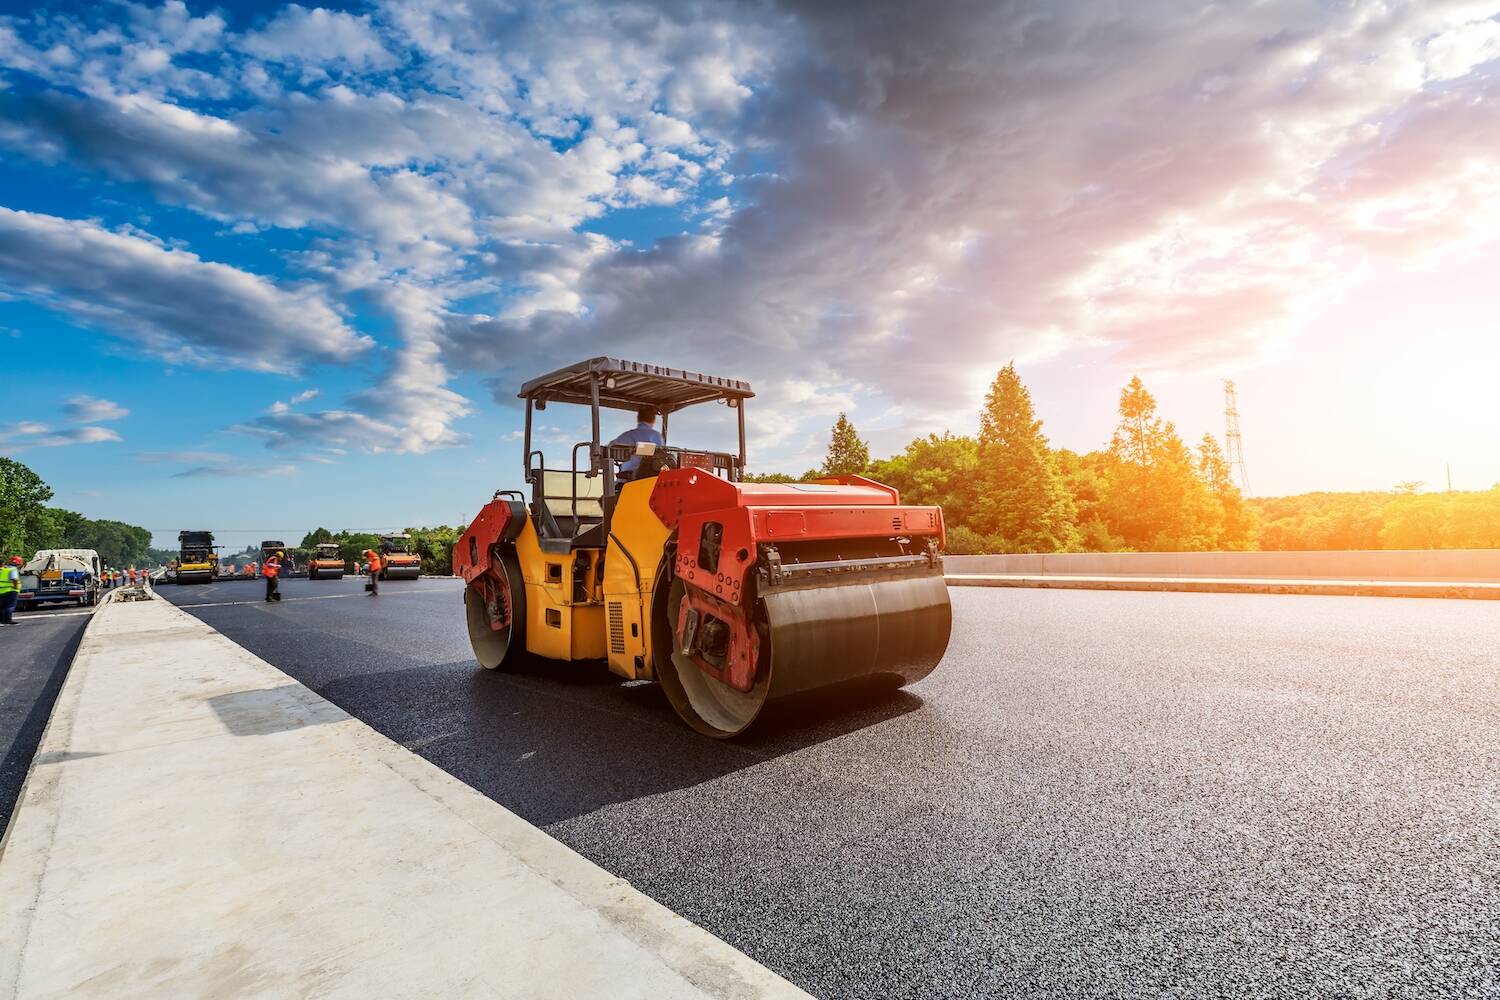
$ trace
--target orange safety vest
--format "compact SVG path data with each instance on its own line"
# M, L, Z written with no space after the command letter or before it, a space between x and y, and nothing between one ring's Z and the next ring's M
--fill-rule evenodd
M275 578L279 576L280 563L278 558L274 557L266 559L262 565L262 571L264 576L270 578Z

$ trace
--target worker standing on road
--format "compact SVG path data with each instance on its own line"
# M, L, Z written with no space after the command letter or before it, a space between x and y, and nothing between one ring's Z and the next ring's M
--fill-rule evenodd
M372 549L367 549L363 554L367 560L369 580L366 588L372 596L378 596L379 590L379 575L381 568L381 555Z
M274 554L266 557L262 565L262 573L266 582L265 602L279 602L281 598L279 590L279 575L283 553L279 551Z
M13 556L4 567L0 567L0 627L14 624L13 613L19 597L20 585L20 567L24 564L20 556Z

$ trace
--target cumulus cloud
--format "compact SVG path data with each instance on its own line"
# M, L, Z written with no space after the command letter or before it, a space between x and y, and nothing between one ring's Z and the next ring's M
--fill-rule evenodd
M135 345L175 361L280 371L308 359L347 360L364 350L371 341L350 329L321 292L310 288L284 289L257 275L202 259L188 251L169 249L150 239L108 231L93 222L0 208L0 284L66 313L81 322L129 337Z
M45 447L60 447L74 445L122 441L120 435L112 429L94 426L56 428L33 422L22 422L0 432L0 448L15 452L30 448Z
M1046 357L1071 349L1101 349L1142 368L1213 368L1251 361L1294 334L1305 318L1348 288L1374 253L1412 261L1500 236L1489 191L1500 162L1486 136L1493 98L1487 77L1451 82L1492 57L1495 3L1309 5L1285 1L1223 9L1203 18L1177 4L948 4L939 12L893 0L856 6L789 2L797 26L768 83L746 101L742 144L775 169L743 183L743 204L704 231L600 256L569 285L586 309L449 320L448 348L467 365L499 372L499 396L558 343L582 353L617 352L746 375L766 385L795 373L829 396L854 385L912 404L925 421L971 411L986 379L1010 356Z
M272 302L296 301L288 355L346 360L360 345L328 303L347 294L379 313L386 360L367 388L323 411L295 412L293 399L241 426L275 448L424 449L456 445L469 404L453 387L455 371L473 371L508 400L520 378L590 354L611 353L753 378L769 399L750 411L758 433L794 454L853 391L902 402L919 426L971 411L993 369L1008 359L1103 351L1143 369L1224 368L1254 360L1286 339L1381 257L1420 264L1500 238L1492 67L1500 54L1499 4L1482 0L1322 4L1283 0L1202 11L1167 0L1125 4L957 1L942 5L715 2L483 4L390 0L359 16L292 4L234 39L217 16L194 17L180 4L137 8L108 26L51 15L0 24L0 63L41 83L0 93L0 141L26 154L121 178L250 237L273 227L312 234L293 261L324 290L281 289L253 276L198 284L262 283ZM0 255L5 280L96 322L151 329L154 347L270 365L258 334L235 341L228 322L193 340L182 321L101 296L75 271L20 279ZM218 267L135 234L104 233L144 258L174 257L183 273ZM617 213L639 208L677 221L632 240L608 226Z
M130 411L114 401L83 395L78 395L68 398L62 410L68 420L77 423L91 423L106 422L121 419L128 415Z
M354 67L382 68L392 65L395 61L382 44L367 15L359 16L318 8L308 9L292 3L281 11L262 29L247 34L239 40L239 47L250 54L271 62L290 62L320 65L339 63Z
M236 432L264 440L268 447L278 450L294 450L312 446L333 449L357 449L375 452L403 450L400 428L389 422L376 419L353 410L330 410L314 413L279 412L266 414L230 429Z

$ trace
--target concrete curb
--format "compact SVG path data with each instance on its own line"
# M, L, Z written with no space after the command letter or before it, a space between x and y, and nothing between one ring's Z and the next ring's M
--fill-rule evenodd
M90 622L37 753L0 854L0 995L29 998L110 996L587 997L806 997L805 993L330 703L173 605L160 600L105 603Z
M1429 581L1376 581L1181 577L1177 578L1147 577L987 574L950 574L944 576L949 586L1103 590L1112 591L1150 591L1358 596L1409 597L1485 600L1500 600L1500 583Z

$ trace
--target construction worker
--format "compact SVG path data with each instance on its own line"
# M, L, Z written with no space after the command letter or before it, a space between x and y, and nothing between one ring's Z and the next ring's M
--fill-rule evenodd
M13 556L4 567L0 569L0 626L14 625L13 614L19 597L20 587L20 567L24 564L21 557Z
M622 433L610 442L611 445L636 445L647 443L660 447L664 446L664 439L654 425L658 414L654 406L647 405L639 408L637 412L637 427ZM637 454L625 461L620 467L619 474L620 481L628 481L635 476L642 458Z
M265 559L262 565L262 572L266 582L266 602L279 602L281 598L279 590L279 575L281 567L281 560L284 555L283 551L278 551Z
M372 596L378 596L379 590L379 575L382 563L380 554L372 549L366 549L363 554L367 561L369 580L366 588Z

